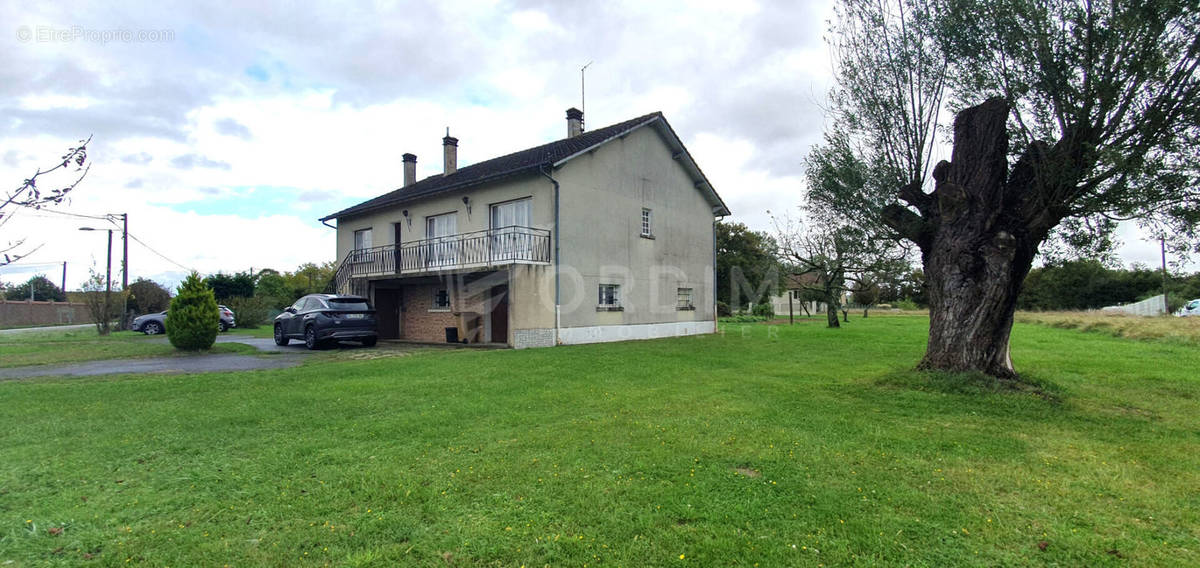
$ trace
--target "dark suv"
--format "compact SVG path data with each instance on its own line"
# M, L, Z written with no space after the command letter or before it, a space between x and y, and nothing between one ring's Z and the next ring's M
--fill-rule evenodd
M311 294L301 298L274 319L274 338L277 345L286 346L292 338L302 339L308 349L317 349L328 343L334 343L342 340L357 341L368 347L375 346L378 337L375 312L365 297L329 294Z

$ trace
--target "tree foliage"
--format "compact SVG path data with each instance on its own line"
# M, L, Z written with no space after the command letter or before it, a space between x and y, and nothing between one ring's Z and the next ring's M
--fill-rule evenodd
M5 297L9 300L30 300L32 288L32 300L37 301L50 301L63 302L67 301L67 294L44 275L36 275L26 282L17 286L5 289Z
M954 62L950 80L956 108L965 108L996 95L1010 104L1009 127L1014 175L1032 176L1033 203L1045 212L1031 216L1030 223L1036 230L1054 231L1060 242L1077 249L1100 250L1110 243L1116 220L1133 219L1174 237L1174 244L1195 243L1200 219L1200 159L1195 150L1200 134L1200 1L1119 2L1006 0L952 0L939 14L938 31L948 61Z
M178 349L192 351L206 350L211 348L217 336L219 315L217 303L213 292L198 274L193 271L179 287L176 295L171 301L165 323L166 330L170 343Z
M120 292L116 293L111 292L112 284L106 281L104 275L91 270L89 279L85 283L83 287L85 305L99 335L108 335L111 331L115 320L120 317L122 304Z
M1018 308L1025 310L1086 310L1135 302L1146 297L1160 294L1162 290L1162 274L1158 271L1140 266L1129 269L1112 269L1095 260L1076 260L1033 269L1027 277L1018 300Z
M717 300L726 304L734 311L742 309L749 305L765 302L780 289L782 273L777 255L778 246L775 240L765 232L752 231L745 224L718 222L715 227L716 233L716 277Z
M166 288L154 281L143 278L139 278L129 285L129 307L139 314L144 314L160 312L166 310L170 303L171 297L169 292Z
M79 145L68 149L53 166L38 170L14 189L5 193L0 200L0 230L11 220L16 212L25 208L37 210L47 206L62 203L83 179L90 168L90 164L84 166L87 159L87 145L92 141L90 137L79 141ZM27 256L38 249L41 245L23 250L26 237L13 238L6 236L7 240L0 244L0 267L9 264ZM62 185L43 187L44 176L62 170L73 169L79 175L68 178L68 182Z
M219 301L224 301L236 297L253 297L255 290L254 277L248 272L240 272L229 275L219 272L205 277L205 284L213 291L215 298Z

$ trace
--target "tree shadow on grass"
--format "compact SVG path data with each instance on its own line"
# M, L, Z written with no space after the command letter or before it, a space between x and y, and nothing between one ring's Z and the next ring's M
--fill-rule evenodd
M880 386L946 394L968 396L983 396L1006 395L1018 397L1032 397L1046 402L1054 406L1060 406L1064 403L1065 392L1061 387L1051 381L1028 375L1022 375L1019 380L1008 380L977 372L957 372L918 370L895 370L878 378L875 382Z

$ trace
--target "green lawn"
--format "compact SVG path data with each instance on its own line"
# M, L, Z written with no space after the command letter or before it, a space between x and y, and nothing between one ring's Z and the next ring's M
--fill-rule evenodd
M42 331L0 334L0 368L53 364L63 364L97 360L136 357L163 357L189 354L177 350L166 341L164 336L153 337L130 331L113 332L106 336L100 336L94 328L59 330L48 328ZM217 344L211 351L217 353L255 353L255 348L240 344Z
M1200 380L1200 348L1019 324L1013 338L1014 362L1052 394L989 392L985 386L960 392L908 371L923 351L925 318L872 316L829 331L816 318L788 326L728 325L723 335L521 351L429 351L372 360L316 360L295 369L238 373L24 381L0 383L0 565L308 565L527 566L1050 565L1195 565L1200 563Z

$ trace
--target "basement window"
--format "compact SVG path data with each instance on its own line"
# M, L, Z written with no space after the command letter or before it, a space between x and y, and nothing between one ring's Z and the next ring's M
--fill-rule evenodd
M622 311L623 309L620 303L620 286L615 284L600 284L599 287L597 311Z
M432 301L430 311L449 311L451 306L449 292L447 288L438 288L433 291Z
M693 302L693 288L677 288L677 310L685 311L695 310L695 306Z

